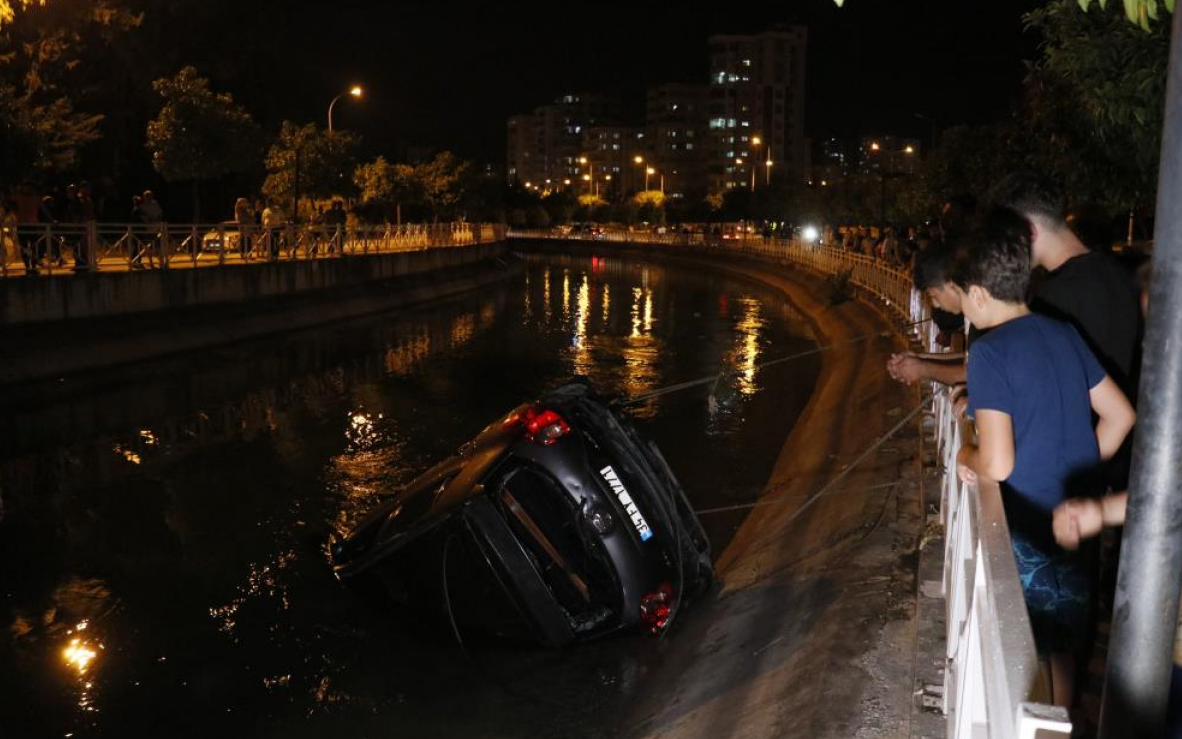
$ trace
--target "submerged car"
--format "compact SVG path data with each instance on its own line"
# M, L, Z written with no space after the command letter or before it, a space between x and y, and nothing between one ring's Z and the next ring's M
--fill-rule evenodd
M714 580L708 539L675 477L656 446L641 439L627 418L580 384L570 384L515 409L487 427L455 455L425 472L369 514L350 534L329 544L335 574L343 580L376 575L398 598L427 605L446 615L452 626L474 624L502 636L531 638L554 647L627 629L662 635L686 604L706 592Z

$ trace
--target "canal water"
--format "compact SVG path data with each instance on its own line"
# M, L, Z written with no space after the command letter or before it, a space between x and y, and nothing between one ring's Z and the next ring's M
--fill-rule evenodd
M666 641L625 634L559 651L471 638L459 646L446 628L334 581L324 551L330 533L346 529L388 492L452 451L508 408L580 374L609 395L636 396L669 384L721 372L715 386L662 396L632 409L641 434L657 441L696 507L748 501L758 492L814 384L820 361L815 355L761 371L758 363L812 348L807 328L784 298L752 282L666 265L553 255L532 258L495 287L411 310L10 391L0 401L0 625L0 737L269 736L473 737L610 735L664 653ZM704 516L716 553L722 551L744 514Z

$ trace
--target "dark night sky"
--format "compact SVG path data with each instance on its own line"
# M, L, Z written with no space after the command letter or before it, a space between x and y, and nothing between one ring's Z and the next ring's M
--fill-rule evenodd
M569 91L618 92L641 114L644 88L665 81L704 81L707 69L706 39L711 33L756 32L778 22L802 22L810 28L807 113L810 136L897 132L926 137L929 127L915 112L934 117L941 126L998 119L1009 114L1023 73L1023 60L1034 56L1036 39L1023 32L1021 18L1038 0L849 0L841 10L830 0L782 0L772 3L716 3L702 8L686 3L462 3L443 0L409 3L286 0L208 0L182 3L193 11L185 50L220 89L229 90L269 127L285 118L322 123L330 97L356 80L367 87L367 98L358 104L344 99L336 108L335 125L361 131L371 153L396 153L399 144L453 149L464 156L502 161L505 119ZM173 4L174 18L187 12Z

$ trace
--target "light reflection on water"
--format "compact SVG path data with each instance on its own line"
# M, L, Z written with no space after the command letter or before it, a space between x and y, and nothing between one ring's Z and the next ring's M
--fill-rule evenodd
M176 361L181 369L134 375L163 377L160 388L140 383L131 394L72 399L74 420L94 421L87 438L0 460L0 482L8 512L0 530L0 580L17 583L12 633L19 660L10 678L21 684L48 651L65 666L33 700L44 727L79 733L97 716L115 736L145 714L187 722L209 734L222 724L208 707L249 708L262 717L398 711L393 695L421 695L470 671L438 642L408 628L390 628L391 614L371 608L332 582L322 548L330 532L347 530L384 495L445 455L515 403L580 373L606 393L635 397L668 384L721 371L736 398L721 421L708 410L704 391L650 400L634 409L644 433L657 440L692 497L748 495L759 484L812 380L799 390L782 374L774 402L761 393L767 386L758 362L805 346L791 309L737 283L606 259L556 259L529 267L511 284L397 318L388 317ZM599 668L614 691L630 691L643 671L635 661L613 659ZM69 588L94 588L94 606L61 605ZM15 568L22 548L48 552L25 569ZM79 716L54 711L56 690L64 692ZM121 428L111 432L93 420L127 416ZM157 395L168 402L137 412L137 403ZM201 703L188 698L194 680L204 686ZM400 654L399 667L375 655ZM72 634L57 625L66 617L75 625Z

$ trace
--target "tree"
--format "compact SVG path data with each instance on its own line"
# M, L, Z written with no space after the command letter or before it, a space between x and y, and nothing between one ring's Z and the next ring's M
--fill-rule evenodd
M37 175L69 171L76 167L79 149L99 137L99 126L103 116L76 112L70 99L64 96L54 97L39 103L35 96L20 93L11 85L0 82L0 173L0 178L7 179L9 183Z
M76 169L81 148L99 138L103 116L78 110L77 96L92 88L87 84L94 69L83 61L88 50L100 59L110 47L111 41L140 22L140 17L107 0L83 3L36 0L0 0L0 175L0 180L12 181Z
M1040 59L1029 68L1022 113L1028 149L1036 164L1072 186L1077 200L1091 200L1122 209L1154 202L1169 47L1168 24L1156 23L1143 30L1126 22L1114 9L1098 8L1086 13L1079 12L1076 0L1053 0L1025 17L1028 26L1043 35ZM1142 4L1145 20L1157 18L1156 3Z
M249 169L257 163L259 155L259 129L249 114L226 93L216 93L210 89L209 81L201 76L194 67L187 66L173 77L159 79L152 85L164 101L163 107L147 127L147 146L155 169L167 182L191 182L192 191L193 221L200 222L200 183Z
M436 220L441 217L448 218L455 215L456 207L464 195L463 185L470 167L469 163L460 160L448 151L443 151L435 156L431 161L418 165L414 171L420 185L426 205L431 209Z
M1129 20L1139 25L1146 30L1151 30L1151 21L1159 20L1159 6L1164 6L1171 14L1175 9L1176 0L1152 0L1123 0L1122 4ZM1094 2L1103 9L1107 9L1107 0L1074 0L1072 1L1086 12ZM844 4L844 0L833 0L839 8Z
M400 221L403 214L403 208L421 207L423 202L422 186L415 173L415 168L406 164L392 163L380 156L373 161L359 166L354 172L354 183L359 190L363 205L375 213L379 213L387 222L392 216Z
M269 199L292 204L293 217L299 218L297 199L307 196L316 199L351 196L355 191L353 176L356 169L357 150L360 144L359 137L346 131L325 132L314 124L299 125L286 120L267 154L265 164L268 173L262 190Z

